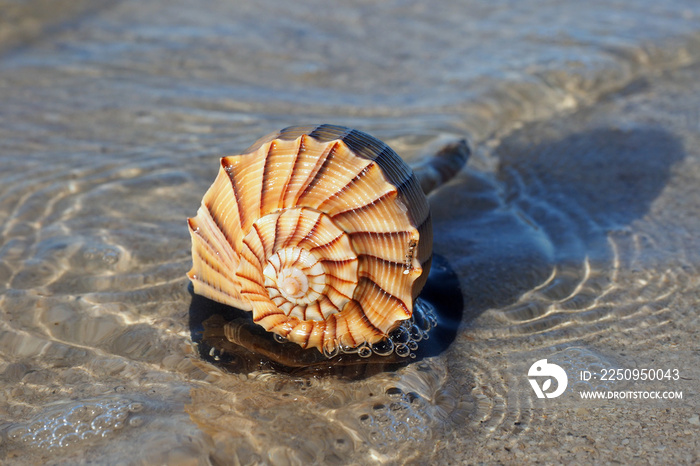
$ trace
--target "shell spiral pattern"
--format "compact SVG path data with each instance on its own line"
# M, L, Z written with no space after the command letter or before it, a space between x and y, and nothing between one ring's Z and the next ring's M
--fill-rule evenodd
M390 331L412 316L414 302L428 275L432 254L432 230L428 202L412 171L393 150L379 140L359 131L331 125L313 127L291 127L261 139L241 155L223 157L217 178L205 195L195 218L188 219L192 242L193 267L188 274L193 283L195 293L234 307L252 312L254 321L267 330L307 348L315 348L331 356L342 347L352 348L381 341Z

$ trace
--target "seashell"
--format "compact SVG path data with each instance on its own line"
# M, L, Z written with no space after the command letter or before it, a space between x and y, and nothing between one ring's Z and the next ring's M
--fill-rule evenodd
M265 329L305 348L315 348L329 356L336 354L342 348L361 348L378 343L413 314L414 302L427 278L432 256L432 231L429 205L418 181L411 170L391 148L368 134L338 126L290 127L259 140L242 154L223 157L217 178L204 196L196 217L188 219L192 245L193 266L188 275L193 284L195 293L227 305L252 312L253 321Z

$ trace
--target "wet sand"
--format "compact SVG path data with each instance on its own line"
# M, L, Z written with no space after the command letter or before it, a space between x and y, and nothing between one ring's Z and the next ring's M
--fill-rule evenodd
M226 2L116 2L51 11L38 2L3 2L0 43L0 461L7 464L136 464L200 462L204 464L347 464L567 462L590 463L698 463L700 423L697 307L700 276L700 28L700 10L693 1L597 3L581 4L523 2L508 6L357 2L328 9L323 3L237 5ZM356 127L384 140L411 163L419 163L444 141L467 137L475 151L466 168L431 195L436 253L445 257L458 276L465 309L448 348L401 367L357 377L292 375L272 370L228 371L202 358L192 344L189 237L186 224L218 170L218 157L243 149L262 135L289 125L326 122ZM527 376L530 365L543 358L566 369L570 386L558 399L537 399ZM580 370L597 374L614 369L678 369L679 379L608 382L580 381ZM579 391L682 391L682 400L582 400Z

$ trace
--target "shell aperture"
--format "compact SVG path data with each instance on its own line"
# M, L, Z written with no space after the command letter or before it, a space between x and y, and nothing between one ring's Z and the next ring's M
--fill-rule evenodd
M227 305L252 312L253 320L265 329L305 348L315 348L326 354L336 354L340 346L352 348L379 342L413 314L414 301L427 279L432 255L432 231L428 202L412 171L395 152L382 142L362 132L338 126L323 125L306 127L291 127L261 139L242 154L222 158L218 176L204 196L196 217L189 219L192 246L193 266L188 275L192 281L195 293Z

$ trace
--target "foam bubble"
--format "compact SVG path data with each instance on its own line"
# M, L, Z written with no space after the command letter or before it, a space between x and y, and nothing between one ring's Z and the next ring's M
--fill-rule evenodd
M133 415L143 409L143 404L127 399L110 397L110 398L87 400L60 404L49 407L25 423L16 423L5 427L3 437L11 444L15 444L24 448L32 448L51 451L78 445L86 445L98 440L111 437L128 426L134 427L140 425L139 418Z
M399 387L389 387L383 397L371 404L366 404L356 418L357 434L362 438L373 448L383 453L387 453L399 443L425 441L433 434L424 426L432 424L428 403L421 396L414 393L406 393Z

